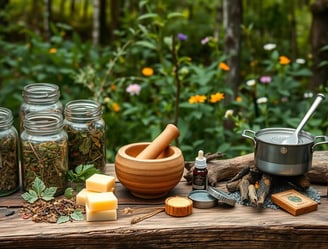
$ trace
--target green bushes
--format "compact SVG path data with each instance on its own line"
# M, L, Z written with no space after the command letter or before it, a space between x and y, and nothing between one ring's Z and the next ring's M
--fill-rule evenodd
M110 46L94 48L89 42L83 41L67 25L59 24L53 26L53 36L49 42L45 41L38 35L26 30L24 32L27 38L25 43L13 43L1 40L0 76L1 86L0 105L11 108L17 119L23 85L34 82L50 82L60 85L63 104L72 99L87 98L98 100L103 105L103 114L107 127L107 161L112 163L119 147L128 143L152 140L162 131L167 123L177 123L181 133L177 142L184 154L186 160L193 160L198 150L202 149L206 152L223 152L229 157L252 152L254 147L240 135L243 129L257 130L267 127L296 127L308 107L312 102L311 96L316 94L308 91L310 73L310 63L304 60L290 61L288 54L279 54L280 47L273 44L257 48L258 52L264 56L259 60L245 60L250 63L243 65L243 78L238 93L233 93L230 86L225 83L225 75L230 70L217 39L211 36L205 37L194 34L184 34L180 29L185 20L185 15L180 13L156 14L148 7L148 12L138 17L133 26L120 31L118 40ZM327 120L326 122L327 105L322 105L304 129L316 135L326 134ZM227 96L238 96L235 100L227 102ZM73 33L72 37L67 37L67 32ZM327 89L320 89L322 93L327 93ZM192 50L193 56L187 53Z

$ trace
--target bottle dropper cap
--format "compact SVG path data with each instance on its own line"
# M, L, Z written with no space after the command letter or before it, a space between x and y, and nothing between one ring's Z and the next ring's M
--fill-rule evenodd
M195 167L199 169L203 169L207 167L206 160L206 158L204 156L204 152L201 150L198 151L198 156L196 158L195 163Z

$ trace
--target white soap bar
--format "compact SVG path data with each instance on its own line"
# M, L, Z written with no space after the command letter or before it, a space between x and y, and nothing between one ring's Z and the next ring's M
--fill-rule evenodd
M107 175L101 174L94 174L86 180L86 188L88 191L101 192L109 192L114 188L115 182L115 177Z
M116 196L115 196L113 192L104 192L100 193L90 192L88 194L87 192L86 204L87 204L90 211L97 211L110 210L117 209L118 207L118 200Z
M88 204L86 207L86 220L89 221L112 221L117 220L117 211L116 209L110 210L96 211L92 211L88 208Z

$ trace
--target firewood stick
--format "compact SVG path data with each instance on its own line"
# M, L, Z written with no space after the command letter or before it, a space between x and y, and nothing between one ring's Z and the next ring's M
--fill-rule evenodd
M266 198L269 193L271 185L272 179L272 177L271 176L267 174L263 174L261 179L259 183L259 187L257 191L257 199L258 197L257 206L259 207L263 207L264 202Z
M299 175L301 176L297 176L291 177L289 178L290 182L298 187L300 187L302 189L306 189L310 187L310 183L309 178L305 175Z
M252 184L251 183L248 187L248 193L249 199L251 203L252 206L256 207L257 205L257 196L255 186Z
M226 185L226 189L230 192L235 192L239 190L239 186L241 181L241 179L238 179L238 180L231 182L227 182Z
M249 184L250 184L248 179L246 178L248 177L243 177L241 180L239 187L241 198L242 202L246 202L248 199L248 188Z
M248 167L245 167L240 171L232 178L227 182L232 182L238 180L242 178L249 173L250 167L246 166Z

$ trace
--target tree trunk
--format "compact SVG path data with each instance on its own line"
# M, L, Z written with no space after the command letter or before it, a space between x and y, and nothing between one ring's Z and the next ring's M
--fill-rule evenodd
M241 45L242 31L241 27L242 23L242 0L223 0L223 13L224 37L224 54L228 56L227 63L230 68L226 78L226 84L230 85L235 95L237 91L240 80L240 67ZM227 95L225 99L227 102L231 102L231 97ZM232 96L233 99L236 96Z
M110 3L110 9L111 17L109 35L109 39L110 41L114 41L115 39L115 33L114 31L118 29L119 25L119 19L121 10L120 8L120 4L119 2L115 0L111 0Z
M52 0L44 0L44 19L43 17L44 23L44 34L47 40L49 40L51 36L50 26L51 18L51 10Z
M313 62L313 69L312 67L313 74L311 82L311 89L315 90L317 88L321 85L323 86L327 86L328 76L328 67L324 66L320 67L319 65L324 61L328 61L328 50L320 51L322 47L328 44L328 0L317 0L311 5L312 16L311 39L312 50Z
M293 60L295 60L297 56L298 52L297 39L296 19L295 12L295 0L291 0L290 2L290 6L291 22L291 38L290 36L291 42L291 48L292 56L291 56Z
M93 46L97 46L99 43L99 31L100 23L99 25L100 20L99 16L100 10L100 0L93 0L93 23L92 36L92 40Z
M108 40L108 36L107 21L106 8L107 10L107 0L100 0L100 4L99 21L99 36L100 34L99 40L101 44L105 44Z
M89 2L89 0L84 0L83 5L83 7L82 20L85 21L87 20L87 13Z

